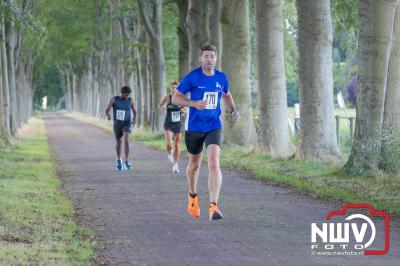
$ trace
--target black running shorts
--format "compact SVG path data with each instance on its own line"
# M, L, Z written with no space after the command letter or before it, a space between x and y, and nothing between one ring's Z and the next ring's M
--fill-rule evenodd
M202 152L204 143L206 144L206 149L209 144L215 144L221 146L221 140L222 130L220 129L215 129L215 130L208 132L190 132L186 131L185 134L185 142L187 149L190 154L199 154Z
M129 132L129 134L132 130L132 123L129 121L124 121L122 122L118 122L114 123L113 129L114 133L116 139L120 139L123 135L123 132Z

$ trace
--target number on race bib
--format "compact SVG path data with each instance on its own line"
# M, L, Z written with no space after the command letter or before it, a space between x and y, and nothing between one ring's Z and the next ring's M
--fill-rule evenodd
M207 102L206 109L216 109L218 104L218 92L205 92L202 100Z
M171 118L172 122L180 122L181 120L181 118L180 111L175 111L171 112Z
M120 121L124 121L125 119L125 111L121 110L117 110L116 113L116 119Z

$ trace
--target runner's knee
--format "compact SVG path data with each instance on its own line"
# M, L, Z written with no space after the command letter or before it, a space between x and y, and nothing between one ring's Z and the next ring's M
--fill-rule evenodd
M217 160L211 160L208 162L208 166L209 170L218 170L220 167L219 161Z
M129 134L125 133L123 137L125 143L129 142Z
M200 169L201 161L190 161L188 167L189 171L193 171L194 172L199 170Z
M200 165L196 164L192 165L189 165L188 167L189 171L194 172L199 171L200 167Z

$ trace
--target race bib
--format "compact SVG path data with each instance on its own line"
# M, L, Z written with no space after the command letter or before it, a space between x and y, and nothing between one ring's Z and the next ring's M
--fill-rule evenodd
M180 122L181 120L181 118L180 111L175 111L171 112L172 123L173 122Z
M125 121L125 111L121 110L117 110L116 113L116 119L120 121Z
M218 104L218 92L205 92L202 100L207 102L206 109L216 109Z

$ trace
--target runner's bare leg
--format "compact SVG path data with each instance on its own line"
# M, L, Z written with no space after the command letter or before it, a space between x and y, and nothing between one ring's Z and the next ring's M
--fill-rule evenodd
M209 191L210 201L211 202L217 203L219 198L220 190L222 182L222 174L220 168L219 157L220 153L220 149L219 145L214 144L210 144L207 148L208 162L209 175L208 182L208 187Z
M128 160L129 154L129 144L130 132L123 132L124 146L125 160Z
M197 183L199 174L199 170L201 165L202 153L194 155L193 154L189 154L189 163L186 172L189 189L189 192L193 194L198 192L197 191Z

